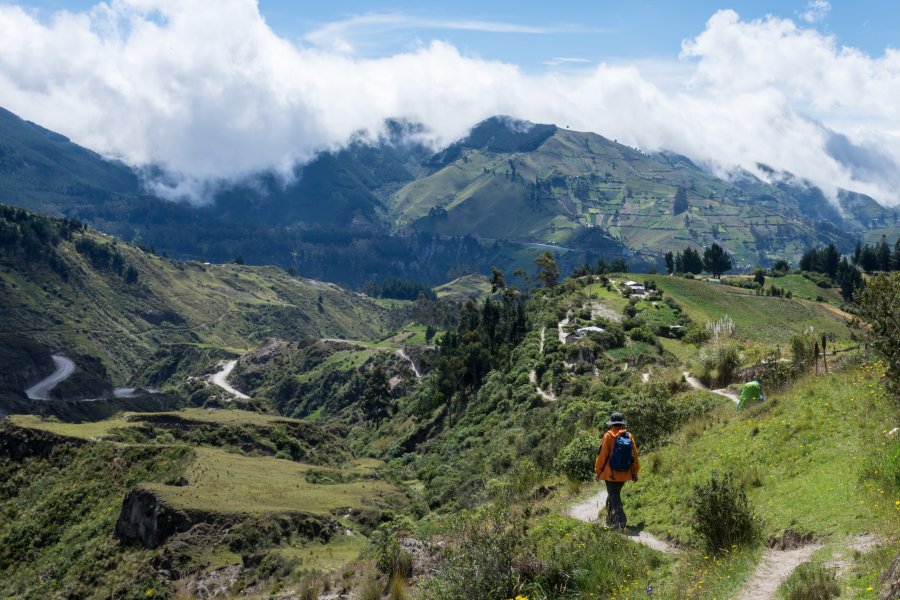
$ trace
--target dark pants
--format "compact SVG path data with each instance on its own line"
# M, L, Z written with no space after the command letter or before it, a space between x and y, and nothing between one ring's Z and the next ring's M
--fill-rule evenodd
M627 520L621 498L621 491L626 482L615 482L605 481L608 494L606 505L607 513L607 524L610 528L617 529L625 529Z

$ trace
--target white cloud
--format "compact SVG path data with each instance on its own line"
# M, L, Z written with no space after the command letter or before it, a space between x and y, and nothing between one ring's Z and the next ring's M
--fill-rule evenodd
M578 57L555 57L544 61L541 63L547 66L551 66L572 65L572 64L579 65L583 65L589 63L589 59Z
M838 47L832 38L778 18L746 22L730 11L716 12L700 35L684 43L682 56L667 78L659 63L607 64L529 74L510 64L467 56L445 42L433 42L386 58L366 59L330 48L324 40L314 47L299 47L275 35L260 15L254 0L111 0L86 13L58 13L44 23L16 6L0 5L0 105L95 150L137 165L158 164L170 173L175 192L198 194L218 181L235 179L260 170L273 169L289 176L293 164L306 161L322 150L338 148L363 130L375 139L387 118L404 118L425 124L424 140L438 147L463 136L474 123L496 114L594 131L647 150L672 149L725 173L736 166L752 169L759 162L785 169L816 183L832 195L839 186L868 193L885 202L898 203L900 145L900 52L889 49L878 59L851 48Z
M831 11L831 4L826 0L809 0L804 10L799 17L809 23L816 23L825 19Z
M461 20L416 17L401 13L369 13L326 24L305 35L304 39L313 45L330 50L347 53L356 51L360 41L382 36L401 30L460 30L490 33L519 34L537 34L560 33L585 30L583 28L561 27L540 27L493 21Z

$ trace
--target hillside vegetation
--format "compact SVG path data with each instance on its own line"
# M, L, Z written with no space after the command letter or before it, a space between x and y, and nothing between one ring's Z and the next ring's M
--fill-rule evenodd
M115 383L126 383L134 374L137 367L159 350L172 343L209 346L241 352L271 337L343 337L368 340L386 332L392 319L390 313L373 301L330 284L293 277L277 268L174 261L83 228L77 221L49 219L0 205L0 229L3 252L0 256L0 286L4 299L4 309L0 315L0 334L27 337L57 351L94 357L106 367Z
M643 598L649 584L657 598L736 598L776 564L792 572L784 547L809 562L794 579L837 566L833 579L844 598L876 598L893 580L878 581L900 550L898 441L887 434L900 420L899 406L883 385L895 372L860 341L868 332L849 320L843 297L803 298L810 286L797 274L778 277L798 291L793 298L759 295L748 289L675 276L591 273L530 290L500 284L493 295L481 279L457 281L446 291L480 289L480 295L457 304L444 300L399 301L395 308L272 268L178 263L88 231L72 221L49 220L4 208L6 237L17 251L4 256L3 279L15 301L17 336L55 348L81 343L82 353L146 386L159 385L185 409L154 412L142 409L74 422L17 413L0 423L0 539L8 542L0 558L0 594L39 599L68 591L73 598L193 597L214 586L225 596L323 598L334 593L412 598L559 599L582 597ZM631 530L624 536L594 523L602 498L592 470L599 438L612 411L624 412L641 451L641 481L626 485L624 494ZM737 507L743 529L710 541L706 533L725 520L704 512L699 498L714 508ZM225 357L236 361L229 382L250 399L221 401L222 388L207 379ZM752 377L761 379L767 399L737 412L730 392ZM811 353L823 334L828 340L828 374ZM184 321L147 320L144 302L155 310L170 310ZM66 321L54 325L35 298L58 307ZM644 296L624 284L631 279L647 283ZM118 327L92 332L105 317Z

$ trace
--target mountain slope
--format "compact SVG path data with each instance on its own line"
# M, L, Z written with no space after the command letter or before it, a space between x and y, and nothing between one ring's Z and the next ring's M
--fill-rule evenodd
M783 174L781 183L770 185L747 174L727 182L700 169L683 157L665 153L651 156L591 133L575 132L546 125L531 125L494 117L475 127L471 135L435 157L436 173L404 185L391 199L391 210L396 226L446 235L468 235L533 242L548 241L585 251L591 246L577 240L585 229L595 229L655 262L666 249L680 249L686 245L705 246L717 241L735 255L740 266L749 266L776 256L794 259L810 245L834 242L847 251L855 237L870 227L894 222L894 214L863 195L842 193L843 215L829 203L820 190ZM677 209L674 198L683 192L686 204Z
M529 264L547 242L559 246L564 270L596 259L627 256L634 267L660 267L664 252L718 242L735 256L741 268L781 258L796 260L807 247L835 242L845 252L862 236L898 235L898 211L884 208L869 197L847 191L839 194L840 209L828 202L818 187L760 164L771 185L745 172L723 181L681 156L669 153L649 155L594 134L494 117L476 125L468 136L434 155L414 141L415 126L392 122L387 138L371 143L359 139L341 150L324 152L306 166L296 168L291 181L267 172L215 189L206 205L166 201L145 193L135 172L5 111L0 114L0 201L51 214L78 218L107 233L184 258L226 262L242 255L249 263L287 266L306 276L359 288L369 281L398 276L436 284L472 272L486 273L495 265L510 271Z
M228 348L247 348L273 336L301 339L307 337L344 337L367 340L384 332L391 317L387 311L369 299L330 284L293 277L278 268L172 261L88 230L78 222L48 218L0 205L0 288L4 297L0 320L0 333L35 340L55 350L91 356L107 366L116 382L127 382L141 363L165 344L186 343Z
M138 178L132 170L124 165L106 160L94 153L71 142L65 137L22 119L0 107L0 198L17 198L23 207L50 213L67 212L81 205L94 205L105 202L120 194L135 194L139 192Z

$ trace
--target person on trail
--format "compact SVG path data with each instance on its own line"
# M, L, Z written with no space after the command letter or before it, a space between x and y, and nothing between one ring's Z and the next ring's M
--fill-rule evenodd
M762 394L761 385L758 380L754 380L745 384L742 389L739 401L737 405L737 410L740 410L751 403L764 400L765 396Z
M626 481L638 481L639 464L637 447L633 437L626 429L627 424L621 413L613 412L605 427L609 428L604 435L595 462L596 479L605 481L608 495L606 504L607 514L607 523L611 528L624 530L628 522L621 499L621 491Z

